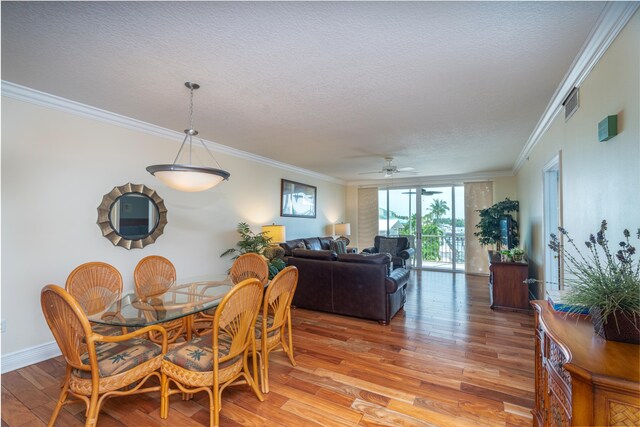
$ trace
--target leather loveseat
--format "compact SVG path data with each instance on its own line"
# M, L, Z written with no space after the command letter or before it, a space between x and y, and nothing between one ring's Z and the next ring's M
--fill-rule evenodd
M406 297L406 287L409 277L409 270L399 268L389 272L389 257L385 254L372 255L356 254L340 254L327 250L309 250L298 248L292 250L293 256L288 258L288 264L298 267L299 277L292 304L297 307L375 320L382 324L388 324L393 316L403 307Z

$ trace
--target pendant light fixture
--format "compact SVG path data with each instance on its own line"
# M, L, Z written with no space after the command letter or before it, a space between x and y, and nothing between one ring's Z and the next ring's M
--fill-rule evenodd
M148 166L146 170L157 178L166 185L177 190L188 192L195 192L207 190L215 186L224 180L229 180L230 173L219 168L214 168L203 166L192 165L192 140L194 136L198 135L198 131L193 128L193 91L199 89L200 85L196 83L186 82L185 85L190 91L190 118L189 129L184 130L185 137L179 150L172 164L161 164ZM179 164L177 162L188 140L189 147L189 164ZM217 165L220 166L202 140L199 140L201 144Z

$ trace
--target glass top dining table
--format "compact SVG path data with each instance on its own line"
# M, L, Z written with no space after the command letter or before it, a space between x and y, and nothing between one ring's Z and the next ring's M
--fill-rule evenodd
M134 292L122 294L111 294L101 295L96 298L103 298L101 306L107 308L101 311L89 314L88 317L89 321L99 324L129 327L141 327L166 322L188 316L217 307L221 300L232 288L233 284L227 275L208 275L179 279L167 284L166 291L143 297Z

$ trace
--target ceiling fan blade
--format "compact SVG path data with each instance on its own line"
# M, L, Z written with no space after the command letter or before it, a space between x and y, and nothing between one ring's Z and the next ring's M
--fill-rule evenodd
M401 168L399 168L398 167L397 172L407 172L412 171L416 168L410 167L405 167Z
M367 172L357 173L361 175L368 174L377 174L384 173L384 171L382 171L378 170L380 171L375 171Z

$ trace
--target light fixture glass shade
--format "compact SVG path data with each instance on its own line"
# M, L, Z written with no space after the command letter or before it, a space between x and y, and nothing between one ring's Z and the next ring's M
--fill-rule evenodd
M166 164L162 165L154 165L146 168L147 171L158 178L162 182L169 187L180 191L189 192L195 192L207 190L215 186L230 176L228 172L219 169L175 164Z
M271 243L281 243L286 241L286 230L284 225L278 225L272 224L274 225L268 225L262 226L262 231L266 237L271 237Z
M350 227L350 223L341 223L339 224L335 224L335 234L338 235L343 236L347 236L351 234Z

